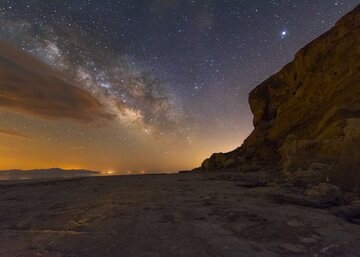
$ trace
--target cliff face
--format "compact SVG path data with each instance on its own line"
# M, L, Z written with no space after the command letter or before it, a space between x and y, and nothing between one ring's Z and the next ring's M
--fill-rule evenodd
M355 9L339 20L333 28L310 43L299 51L292 62L288 64L280 71L255 88L250 94L249 99L250 106L254 116L254 130L239 148L229 153L214 154L202 164L202 170L233 169L246 170L272 167L277 168L287 174L301 170L306 170L315 165L325 167L329 176L339 179L348 176L360 177L360 173L356 173L360 166L360 4Z

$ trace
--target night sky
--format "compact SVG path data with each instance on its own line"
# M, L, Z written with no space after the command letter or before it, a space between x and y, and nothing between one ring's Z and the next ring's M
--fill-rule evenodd
M212 153L229 151L239 146L252 129L252 116L248 104L248 94L253 88L293 59L297 50L333 26L338 19L360 3L356 0L293 0L208 0L120 0L56 0L50 1L0 0L0 157L0 169L19 168L23 169L56 167L93 169L122 174L173 171L192 168L200 165L201 161Z

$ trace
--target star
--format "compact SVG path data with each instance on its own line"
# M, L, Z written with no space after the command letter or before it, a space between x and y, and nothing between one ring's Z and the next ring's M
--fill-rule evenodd
M288 35L288 31L285 29L281 31L281 35L280 33L282 39L286 38Z
M0 128L18 127L34 138L25 142L30 145L21 149L21 157L14 155L13 151L4 151L2 147L14 147L10 139L6 146L0 134L0 169L12 168L8 162L2 162L1 158L16 159L18 164L31 168L35 148L37 156L46 156L43 166L64 164L59 162L81 162L97 169L107 171L148 169L162 171L196 167L200 159L210 152L228 151L240 145L253 128L252 115L248 106L248 95L251 90L292 59L295 52L313 39L329 29L339 18L359 4L359 0L312 1L306 0L291 1L277 0L266 1L256 0L252 1L160 0L109 0L105 1L73 0L56 1L0 0L0 41L14 45L48 65L62 80L71 82L100 106L102 111L113 118L106 124L99 124L95 118L92 125L81 120L63 120L61 116L54 120L28 114L31 106L19 114L17 108L8 113L0 110ZM76 111L89 110L64 93L64 101L71 102L72 116ZM71 151L79 151L83 145L81 159L72 157ZM31 100L35 111L49 112ZM49 97L43 96L44 103L48 104ZM54 142L63 142L54 149ZM30 90L30 85L25 85L23 90ZM19 139L18 148L25 144ZM36 135L44 135L39 142ZM69 112L60 113L67 118Z

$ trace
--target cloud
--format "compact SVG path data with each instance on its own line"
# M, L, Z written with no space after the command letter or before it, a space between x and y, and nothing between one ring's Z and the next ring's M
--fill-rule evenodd
M113 119L113 116L106 112L103 104L88 92L80 88L68 81L59 73L50 68L49 66L32 56L20 50L5 43L0 42L0 108L4 108L49 119L59 119L63 118L72 119L82 123L101 123Z
M20 133L19 132L11 131L0 129L0 135L11 136L11 137L15 137L23 139L31 139L31 137L27 135Z
M94 39L94 35L90 35L80 26L75 24L71 28L56 24L30 24L24 20L15 21L11 18L11 22L6 23L4 33L0 35L0 43L2 38L14 40L14 42L26 42L20 46L27 52L49 65L52 69L60 72L76 84L80 90L91 96L101 103L103 112L110 113L115 120L122 126L133 128L152 136L161 136L179 133L187 122L187 116L181 104L181 100L173 89L174 85L158 70L154 71L152 67L140 65L130 57L125 56L120 52L115 52L91 43ZM159 0L150 3L169 8L175 8L179 4L178 0L168 1Z

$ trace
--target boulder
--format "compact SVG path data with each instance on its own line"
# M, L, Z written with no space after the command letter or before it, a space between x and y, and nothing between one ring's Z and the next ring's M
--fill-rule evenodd
M326 203L331 203L335 205L340 204L344 202L344 197L340 188L334 185L327 183L320 183L319 185L315 186L312 187L305 191L305 195L307 196Z

